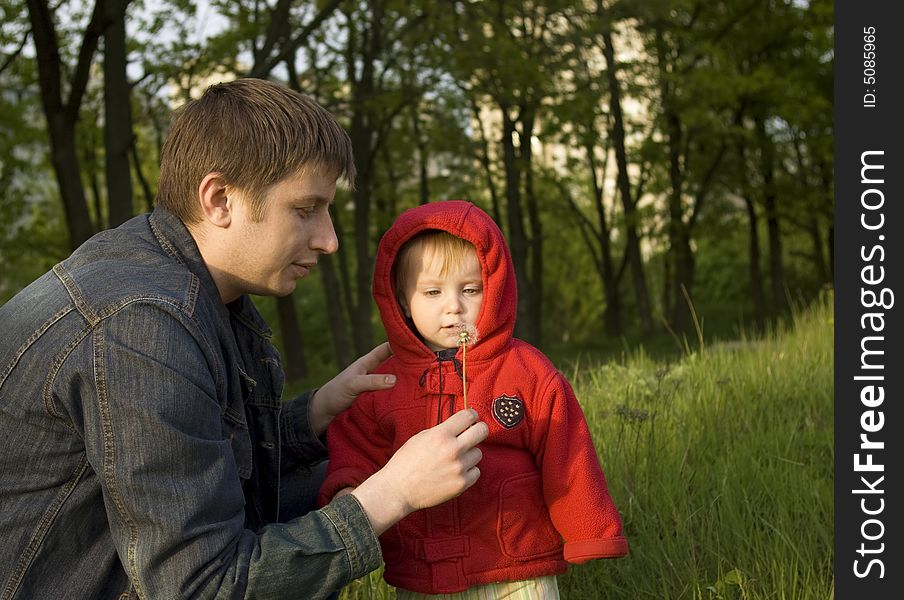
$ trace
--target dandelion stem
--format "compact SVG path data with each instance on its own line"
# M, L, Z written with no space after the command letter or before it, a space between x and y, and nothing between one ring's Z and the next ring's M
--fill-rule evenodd
M469 341L469 334L467 330L462 330L459 335L459 342L462 347L462 372L463 404L465 410L468 406L467 401L467 380L466 357L467 346Z

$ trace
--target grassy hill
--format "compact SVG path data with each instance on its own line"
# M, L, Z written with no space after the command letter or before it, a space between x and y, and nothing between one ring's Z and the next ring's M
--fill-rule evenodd
M700 349L671 364L659 363L641 354L624 361L568 373L585 410L614 499L622 512L631 549L628 558L577 565L558 581L563 599L741 598L826 599L833 595L833 333L831 305L827 303L797 314L792 327L756 339ZM347 587L342 598L391 598L395 596L376 573Z

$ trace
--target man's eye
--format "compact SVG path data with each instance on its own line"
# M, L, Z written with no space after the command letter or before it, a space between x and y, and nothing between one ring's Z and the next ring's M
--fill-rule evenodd
M300 208L296 208L296 211L301 218L307 218L313 215L315 211L315 207L302 207Z

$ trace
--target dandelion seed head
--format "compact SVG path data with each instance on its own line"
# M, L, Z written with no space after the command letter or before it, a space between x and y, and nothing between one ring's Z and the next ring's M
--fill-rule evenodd
M457 325L459 336L459 345L466 346L472 346L479 340L479 334L475 325L470 323L461 323Z

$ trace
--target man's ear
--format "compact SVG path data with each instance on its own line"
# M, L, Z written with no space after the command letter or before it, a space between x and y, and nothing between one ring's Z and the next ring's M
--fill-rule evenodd
M231 222L231 212L232 204L227 195L227 186L220 172L210 172L202 180L198 189L198 199L202 220L206 221L217 227L228 227Z

